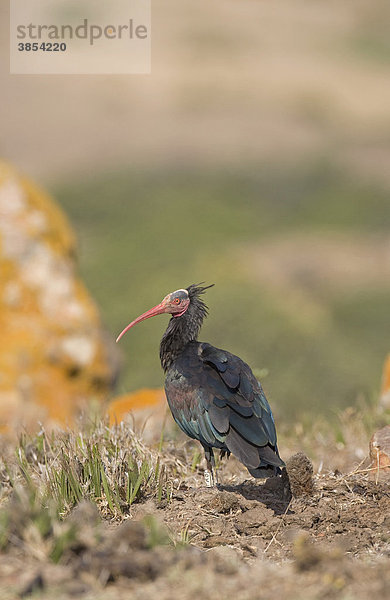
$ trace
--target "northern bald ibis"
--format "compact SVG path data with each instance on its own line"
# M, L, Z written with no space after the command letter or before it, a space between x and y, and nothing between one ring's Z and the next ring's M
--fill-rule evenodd
M221 456L233 454L244 464L253 477L261 478L280 473L280 469L284 464L278 453L276 431L272 412L261 385L257 380L249 366L237 356L206 343L197 341L199 332L208 310L202 298L205 290L211 287L194 284L187 288L177 290L169 294L157 305L135 319L118 335L117 342L134 325L153 316L165 313L170 314L171 318L160 343L160 358L162 367L166 375L165 386L166 397L174 419L181 429L190 437L199 441L204 449L207 466L205 473L206 484L210 486L216 481L214 448L221 449Z

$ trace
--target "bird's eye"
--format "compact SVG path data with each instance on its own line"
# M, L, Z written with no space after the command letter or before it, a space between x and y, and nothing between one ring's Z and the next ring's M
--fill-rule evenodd
M180 304L181 300L179 298L175 298L173 302L176 304Z

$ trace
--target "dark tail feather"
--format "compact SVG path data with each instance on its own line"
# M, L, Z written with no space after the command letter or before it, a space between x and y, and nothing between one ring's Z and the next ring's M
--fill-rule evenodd
M259 448L255 446L246 440L231 426L225 441L228 450L238 458L246 467L255 469L259 467L261 463L261 459L258 452Z
M270 446L266 445L258 448L259 458L260 456L261 461L272 466L278 467L285 466L285 464L280 457L278 453L277 448L274 451Z
M280 475L282 472L280 468L274 466L268 465L266 466L262 466L255 469L247 467L248 470L251 475L255 478L266 478L278 475Z

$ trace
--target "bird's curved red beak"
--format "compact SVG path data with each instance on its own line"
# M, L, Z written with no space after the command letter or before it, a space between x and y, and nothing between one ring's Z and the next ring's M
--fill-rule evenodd
M165 303L161 301L161 303L150 309L138 317L123 329L123 330L119 335L116 340L117 343L124 335L128 330L138 323L144 320L157 315L167 312L167 308Z

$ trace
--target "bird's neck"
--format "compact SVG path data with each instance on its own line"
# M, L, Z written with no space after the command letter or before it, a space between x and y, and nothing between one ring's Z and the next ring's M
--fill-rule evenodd
M163 370L166 372L183 351L189 342L197 340L198 335L205 315L202 311L197 311L195 306L190 306L184 315L180 317L172 317L169 322L168 326L162 338L160 346L160 359Z

